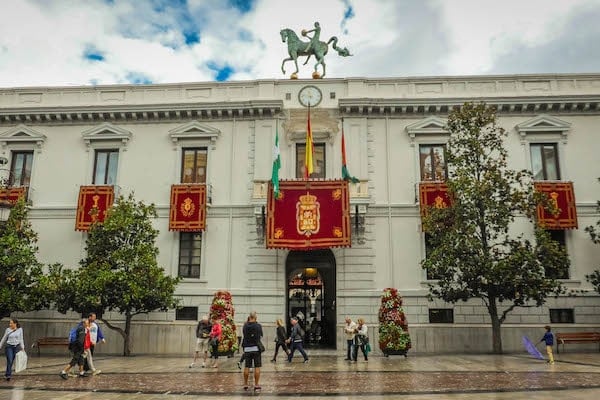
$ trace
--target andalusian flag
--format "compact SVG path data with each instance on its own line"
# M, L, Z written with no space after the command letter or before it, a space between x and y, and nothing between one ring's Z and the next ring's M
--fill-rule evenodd
M342 161L342 178L347 181L349 181L353 183L358 183L359 181L360 180L355 177L351 176L347 168L346 156L345 145L344 128L343 119L342 122L342 137L341 141Z
M308 179L313 172L313 154L314 150L312 134L310 119L310 105L308 108L308 115L307 130L306 139L305 158L305 162L304 179Z
M279 171L281 167L280 150L279 146L278 131L278 120L276 120L276 129L275 144L273 150L273 157L272 176L271 180L273 187L273 192L276 199L280 197L279 186Z

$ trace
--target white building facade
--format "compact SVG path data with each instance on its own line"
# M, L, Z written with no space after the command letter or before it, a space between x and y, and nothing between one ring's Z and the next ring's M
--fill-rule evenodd
M491 327L486 307L478 300L453 305L427 299L428 274L419 266L427 251L419 210L418 182L435 178L434 166L425 160L448 141L444 126L449 110L468 101L484 101L499 108L499 124L509 132L510 168L533 170L539 180L574 182L578 229L565 229L553 233L566 247L572 263L564 286L581 294L548 299L546 306L513 310L502 329L505 351L520 351L522 335L542 336L544 325L551 323L555 330L597 330L600 326L600 298L584 277L600 267L600 247L593 244L584 228L600 219L595 202L600 199L600 162L600 74L572 74L365 79L285 80L79 87L41 87L0 89L0 156L7 158L13 186L27 186L31 222L39 235L39 259L46 263L58 262L75 269L84 255L86 233L74 230L79 188L86 185L113 185L117 194L135 193L135 199L157 205L159 263L170 275L184 277L176 292L184 309L135 317L132 353L187 353L192 350L196 318L207 313L214 291L231 291L239 325L250 311L256 310L268 336L264 343L272 343L275 319L299 314L320 327L310 339L321 347L343 349L346 343L342 331L345 316L365 318L375 344L380 296L385 287L395 287L403 297L414 352L487 352L491 350ZM263 217L276 132L278 132L282 166L279 179L301 178L308 113L298 95L305 86L314 86L322 98L311 109L317 178L341 179L341 138L344 131L348 170L361 181L350 185L352 247L312 251L265 249ZM197 232L169 231L170 185L184 182L205 183L208 193L205 229ZM48 310L20 315L30 341L43 336L64 336L77 315ZM123 347L120 337L106 329L109 339L105 352L119 353ZM118 322L122 316L108 312L104 317ZM525 233L531 227L517 224Z

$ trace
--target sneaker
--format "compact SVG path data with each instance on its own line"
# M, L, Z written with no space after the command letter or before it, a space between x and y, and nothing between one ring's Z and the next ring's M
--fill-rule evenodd
M59 374L62 379L67 380L68 378L68 374L66 372L62 371L61 370L60 374Z
M92 375L95 375L93 376L100 374L101 372L102 371L98 369L94 369L96 370L93 370Z
M88 376L84 373L81 373L77 376L80 378L85 378Z
M205 368L206 364L205 366L205 362L202 363L202 368Z
M304 363L308 363L309 361L309 359L306 359L302 362Z
M261 387L259 386L254 386L254 392L256 393L260 393L261 391Z
M195 364L193 361L189 366L188 368L193 368Z
M269 361L274 363L277 361L274 359L272 359Z

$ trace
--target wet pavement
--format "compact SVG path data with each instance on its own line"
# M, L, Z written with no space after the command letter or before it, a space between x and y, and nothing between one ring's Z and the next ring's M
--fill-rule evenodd
M30 356L27 370L0 384L0 399L23 400L46 400L50 399L93 400L209 399L228 399L255 396L265 397L319 399L335 397L345 399L391 399L398 398L411 400L448 399L526 399L531 400L555 398L582 399L597 399L600 395L600 353L562 353L553 366L524 354L495 355L417 355L386 357L372 355L368 362L363 360L353 363L344 360L344 354L321 351L309 353L311 362L304 364L301 357L296 357L290 365L281 356L277 363L269 363L270 354L264 355L260 382L262 389L260 394L244 391L242 374L236 364L240 357L220 359L219 368L201 368L199 363L193 368L188 368L191 357L136 356L126 357L96 355L95 363L101 374L84 378L71 377L65 381L57 375L68 360L68 356Z

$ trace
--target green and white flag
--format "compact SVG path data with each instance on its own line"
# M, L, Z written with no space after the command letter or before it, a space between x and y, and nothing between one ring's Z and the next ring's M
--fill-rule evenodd
M276 126L276 130L275 143L273 151L273 157L272 176L271 181L272 181L274 197L277 199L280 195L279 188L279 171L281 167L280 151L279 147L278 130L278 121L276 120L277 125Z

